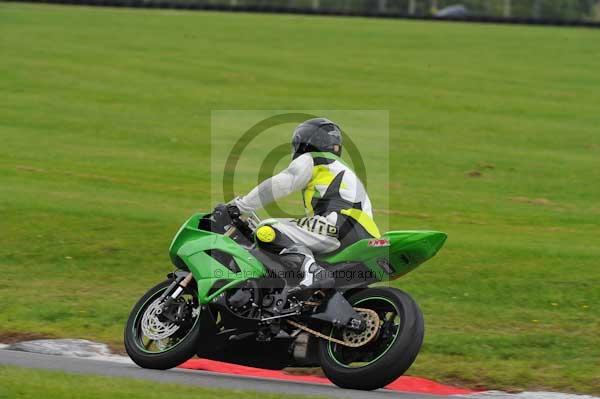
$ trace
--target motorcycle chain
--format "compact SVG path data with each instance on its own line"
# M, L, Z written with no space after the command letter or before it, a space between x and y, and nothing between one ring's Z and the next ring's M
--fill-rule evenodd
M377 334L375 331L365 342L355 343L349 342L331 337L310 328L304 325L289 319L286 321L291 325L302 330L314 335L315 336L343 346L352 347L354 348L363 346L372 341ZM373 323L379 326L380 324L380 319L377 313L371 309L361 308L354 308L355 311L359 312L368 313L369 315L374 321Z

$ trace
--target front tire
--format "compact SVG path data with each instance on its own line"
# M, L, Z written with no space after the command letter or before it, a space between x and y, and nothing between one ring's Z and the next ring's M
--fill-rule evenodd
M333 383L342 388L365 390L372 390L384 387L399 377L411 366L419 352L424 337L424 323L422 314L416 302L405 292L392 288L368 288L351 296L348 300L353 307L366 308L376 311L380 317L381 323L379 331L375 339L363 346L356 348L350 348L322 339L319 344L319 360L325 374ZM329 332L330 336L342 339L344 330L333 328Z
M151 288L137 303L133 308L128 319L124 333L124 344L129 357L138 365L144 368L164 370L178 366L195 355L200 335L200 308L195 294L186 289L181 298L188 297L191 318L179 326L173 323L161 323L156 317L156 311L158 300L162 294L171 284L172 280L166 280ZM162 334L171 334L165 338L153 340L144 334L143 321L146 325L152 324L168 332ZM148 322L153 316L156 320Z

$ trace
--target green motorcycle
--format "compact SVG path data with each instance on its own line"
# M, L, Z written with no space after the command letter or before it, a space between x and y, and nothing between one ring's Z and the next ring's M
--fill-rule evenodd
M200 357L261 368L280 369L287 367L321 367L328 378L339 387L366 390L382 388L401 375L412 365L420 349L424 333L423 316L417 304L407 293L392 287L368 285L398 279L435 255L445 242L446 234L434 231L391 231L376 239L364 239L336 252L323 255L318 259L336 281L334 289L288 295L288 287L294 286L300 279L280 258L260 249L254 242L253 233L260 221L255 214L245 218L230 214L225 206L219 206L211 213L194 215L179 229L170 246L170 257L176 268L165 280L149 290L132 309L124 333L125 348L132 360L142 368L165 369L176 367L196 354Z

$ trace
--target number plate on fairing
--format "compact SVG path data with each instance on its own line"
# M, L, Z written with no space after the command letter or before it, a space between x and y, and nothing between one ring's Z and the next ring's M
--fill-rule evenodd
M390 245L390 241L387 239L370 239L368 242L368 246L371 247L389 247Z

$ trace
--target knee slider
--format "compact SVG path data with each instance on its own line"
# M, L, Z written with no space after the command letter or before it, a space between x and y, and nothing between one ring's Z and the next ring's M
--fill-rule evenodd
M255 235L256 237L260 242L269 243L273 242L276 238L277 235L275 229L268 225L263 225L256 230Z

